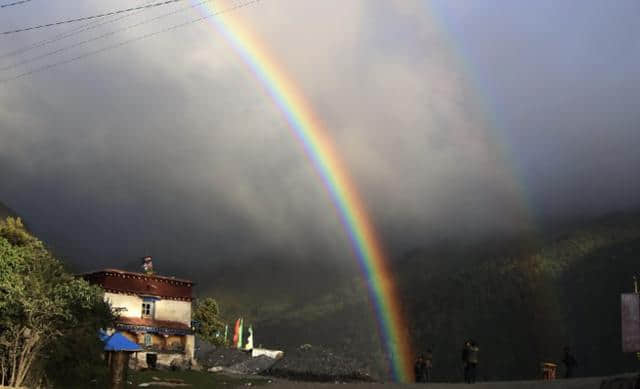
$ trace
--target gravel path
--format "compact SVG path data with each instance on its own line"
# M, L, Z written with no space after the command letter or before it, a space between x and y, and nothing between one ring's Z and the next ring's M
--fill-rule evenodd
M339 384L300 382L276 380L272 383L267 385L268 388L281 389L374 389L390 388L393 389L416 388L423 387L431 389L542 389L600 389L602 381L612 379L612 377L592 377L590 378L580 378L565 380L565 379L553 381L520 381L498 382L484 382L471 385L460 383L399 384L389 383L353 383ZM623 377L630 377L634 375L624 375ZM615 386L622 388L623 386Z

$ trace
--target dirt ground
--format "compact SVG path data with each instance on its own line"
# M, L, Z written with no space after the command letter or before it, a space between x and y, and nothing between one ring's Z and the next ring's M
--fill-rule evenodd
M552 381L520 381L498 382L482 382L471 385L460 383L440 383L418 384L371 383L355 383L339 384L298 382L277 380L265 387L276 389L374 389L388 388L396 389L426 387L430 389L506 389L510 388L517 389L600 389L602 381L612 377L592 377L588 378L564 379Z

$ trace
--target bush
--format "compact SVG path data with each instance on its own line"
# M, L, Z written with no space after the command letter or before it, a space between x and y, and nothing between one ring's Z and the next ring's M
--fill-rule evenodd
M103 299L103 290L82 280L74 278L46 248L43 243L29 233L19 219L9 218L0 223L0 384L19 386L25 383L39 381L43 375L66 384L72 378L84 378L99 357L97 333L99 328L107 326L111 321L110 309Z

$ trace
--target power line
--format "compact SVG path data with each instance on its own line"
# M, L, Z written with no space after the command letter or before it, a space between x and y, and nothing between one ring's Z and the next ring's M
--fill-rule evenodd
M3 8L19 5L32 1L33 0L19 0L21 1L17 1L10 3L8 3L0 5L0 9Z
M96 21L92 21L77 28L66 32L55 35L51 38L41 40L5 53L0 54L0 59L12 57L46 45L66 38L74 35L79 32L86 31L87 27L95 25L99 22ZM122 17L128 17L136 14L129 14ZM112 22L116 20L111 20L108 22Z
M141 6L124 9L88 16L60 21L46 24L38 25L11 30L0 32L0 35L7 35L27 31L55 26L65 24L94 19L139 10L144 9L148 9L162 6L182 1L185 0L168 0L161 2L148 4Z
M203 0L201 2L188 6L163 14L157 16L150 19L144 20L138 23L108 32L98 36L68 45L58 49L50 51L10 65L0 68L0 71L6 71L47 57L53 55L61 53L69 50L116 34L163 18L183 12L187 10L205 4L214 0ZM73 35L99 27L103 25L123 19L136 14L130 14L108 21L92 25L85 28L72 31L56 40L60 40Z
M19 74L13 77L0 80L0 83L5 83L37 73L63 65L67 64L123 46L138 41L163 33L175 30L200 21L208 19L212 17L231 12L260 2L262 0L251 0L222 10L214 12L209 15L201 17L182 23L140 36L133 38L86 53L63 61L57 62Z
M50 38L41 40L2 54L0 54L0 59L12 57L49 44L66 38L88 30L90 30L106 24L112 23L138 14L145 10L139 10L138 12L134 12L120 17L101 22L96 20L90 22L68 31L55 35Z

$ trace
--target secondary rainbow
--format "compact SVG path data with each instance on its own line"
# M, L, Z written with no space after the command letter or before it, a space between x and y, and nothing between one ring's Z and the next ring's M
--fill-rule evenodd
M222 34L253 72L286 118L292 131L299 140L326 187L336 208L354 249L361 268L367 279L370 294L376 314L381 335L391 365L391 369L395 380L403 382L410 381L412 376L411 364L412 354L408 339L407 326L402 313L393 278L388 268L385 254L374 227L367 213L366 208L323 125L316 117L309 104L292 81L269 53L264 45L250 33L248 29L232 16L221 14L215 16L218 7L211 3L203 3L198 7L209 16L212 25Z

